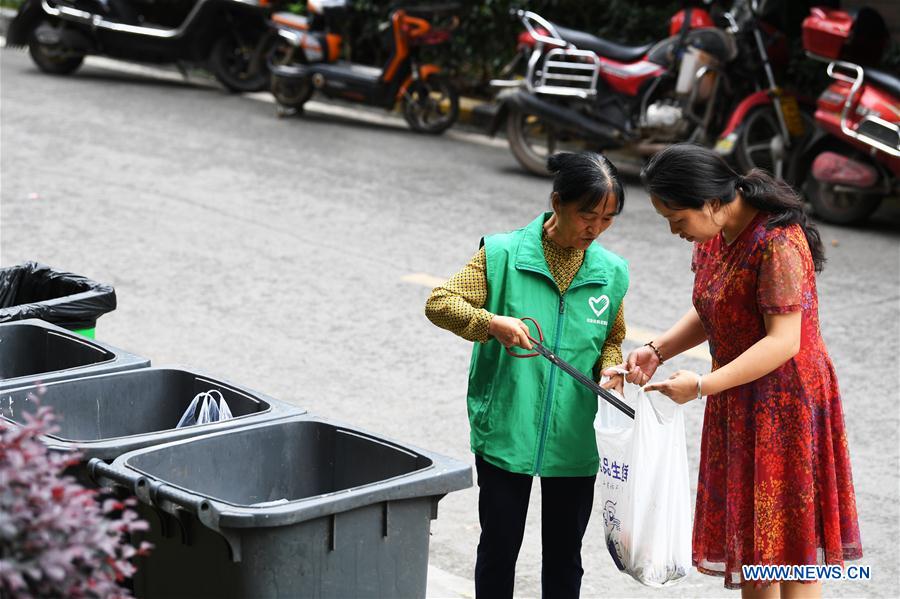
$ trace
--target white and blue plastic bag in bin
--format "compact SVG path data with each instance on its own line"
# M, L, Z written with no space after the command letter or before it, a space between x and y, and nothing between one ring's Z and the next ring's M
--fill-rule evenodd
M607 547L617 567L644 585L655 587L668 586L685 577L691 568L692 516L683 412L683 407L660 394L655 394L652 399L638 386L626 383L626 403L635 407L635 416L633 420L600 397L595 426L600 457L600 467L597 478Z

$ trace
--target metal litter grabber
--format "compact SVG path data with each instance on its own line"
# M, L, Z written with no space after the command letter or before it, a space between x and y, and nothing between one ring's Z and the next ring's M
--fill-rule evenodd
M518 353L507 347L506 352L514 358L529 358L541 355L567 373L594 393L631 418L635 418L635 411L627 404L586 376L573 366L556 355L543 344L544 338L542 330L536 320L530 317L523 317L522 321L530 321L536 327L539 339L534 339L530 334L526 335L531 342L535 351L531 353Z

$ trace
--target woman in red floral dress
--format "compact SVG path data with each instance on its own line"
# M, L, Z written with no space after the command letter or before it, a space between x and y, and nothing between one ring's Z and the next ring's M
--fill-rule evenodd
M824 251L816 228L805 218L801 200L787 185L756 169L741 177L712 151L682 143L658 153L641 174L656 210L669 221L671 232L694 243L694 308L660 338L628 355L629 382L647 383L660 363L708 339L713 359L712 372L703 376L680 370L665 381L647 385L681 403L706 395L693 540L693 562L700 572L724 576L726 588L741 588L743 597L818 597L822 585L785 581L774 584L744 581L742 565L839 565L862 556L846 432L836 375L820 333L815 275L824 264Z

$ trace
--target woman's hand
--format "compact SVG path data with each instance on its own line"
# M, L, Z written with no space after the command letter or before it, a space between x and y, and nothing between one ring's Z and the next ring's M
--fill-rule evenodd
M671 399L677 403L682 404L697 398L698 392L698 383L700 379L700 375L691 371L684 370L680 370L672 374L669 379L656 383L649 384L644 387L644 391L658 391Z
M489 334L496 338L504 347L509 348L515 346L530 350L534 347L528 338L529 332L528 326L520 319L511 317L494 315L489 324L488 330Z
M659 358L652 348L647 346L643 346L629 353L625 363L618 367L623 368L629 372L624 379L630 383L640 385L644 385L649 382L660 364Z
M602 370L601 375L609 377L609 380L601 385L602 388L607 389L612 389L616 391L620 394L624 394L624 382L625 376L616 370L619 367L612 367Z

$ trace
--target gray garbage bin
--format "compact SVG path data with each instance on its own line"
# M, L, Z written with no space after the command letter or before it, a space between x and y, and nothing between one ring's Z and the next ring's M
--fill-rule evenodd
M83 465L72 472L81 482L89 481L83 466L91 457L109 461L128 451L148 446L205 434L213 431L231 429L247 424L302 413L300 409L257 392L193 371L168 367L150 367L126 372L96 375L7 390L0 394L0 417L14 423L23 423L25 413L35 411L38 404L51 407L57 417L58 431L47 440L51 448L58 450L78 450L82 455ZM195 395L213 389L218 390L226 400L234 418L220 422L177 428L177 423Z
M100 342L88 340L82 336L55 325L36 319L28 319L0 324L0 390L26 385L107 372L112 372L146 367L150 365L150 360Z
M99 483L117 485L138 495L142 515L152 523L147 538L156 548L139 562L134 587L138 598L197 597L236 598L357 597L425 597L430 523L437 515L437 502L449 492L471 486L471 469L467 464L421 450L406 447L348 427L309 416L298 416L139 450L120 456L111 464L92 459L88 469Z

